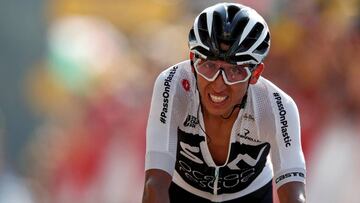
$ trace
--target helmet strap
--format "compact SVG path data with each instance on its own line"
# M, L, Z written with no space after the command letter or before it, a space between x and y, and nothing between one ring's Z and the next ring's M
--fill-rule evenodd
M234 105L234 106L231 112L228 116L224 117L226 116L221 116L221 118L225 119L229 119L232 115L236 108L243 109L241 108L245 108L246 103L248 95L248 90L250 83L250 78L248 84L244 97L243 95L243 97L241 101L241 103Z

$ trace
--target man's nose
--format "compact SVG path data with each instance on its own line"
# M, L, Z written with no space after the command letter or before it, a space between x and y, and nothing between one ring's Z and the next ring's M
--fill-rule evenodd
M220 71L217 77L213 83L213 88L216 92L220 92L226 89L227 88L227 84L226 84L224 79L223 76L224 75L223 72L225 70L221 69L218 71Z

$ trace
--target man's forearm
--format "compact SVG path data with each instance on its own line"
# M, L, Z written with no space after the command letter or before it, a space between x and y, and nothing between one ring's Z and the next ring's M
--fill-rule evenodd
M153 184L146 184L144 190L143 198L142 203L170 203L168 190L167 188L157 186Z
M280 203L304 203L306 202L305 191L305 186L303 183L297 182L289 182L279 188L278 192L278 196L280 201Z

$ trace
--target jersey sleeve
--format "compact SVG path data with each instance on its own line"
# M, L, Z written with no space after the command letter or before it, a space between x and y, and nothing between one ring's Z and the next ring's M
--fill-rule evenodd
M145 166L145 170L154 169L161 169L172 175L174 170L176 156L177 128L179 123L178 121L180 109L180 97L179 99L177 76L179 73L178 66L173 66L160 74L156 80L154 86L146 133L146 145Z
M271 136L270 143L271 141L271 156L274 172L274 180L277 188L288 182L297 181L305 183L305 176L306 172L305 161L301 146L300 122L298 109L293 99L279 89L275 89L269 94L274 116L275 128L275 137Z

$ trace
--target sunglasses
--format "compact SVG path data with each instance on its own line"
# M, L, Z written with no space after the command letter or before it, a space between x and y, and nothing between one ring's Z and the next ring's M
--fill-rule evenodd
M225 83L228 85L232 85L244 82L248 80L251 76L251 70L256 66L253 64L244 64L240 65L230 64L223 61L206 60L199 58L194 62L194 66L196 73L200 75L207 80L211 82L215 81L215 80L221 72Z

